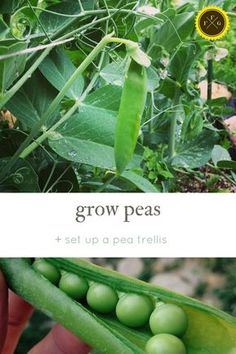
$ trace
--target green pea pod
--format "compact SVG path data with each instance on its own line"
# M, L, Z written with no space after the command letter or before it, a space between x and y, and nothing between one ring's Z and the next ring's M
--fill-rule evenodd
M115 160L118 175L122 173L133 156L139 133L141 119L145 106L147 91L147 76L145 67L140 65L132 59L131 60L126 76L121 98L117 121L115 137Z
M32 266L24 259L12 259L2 258L0 261L0 267L3 271L9 287L28 302L62 325L87 343L93 348L104 354L144 354L141 349L123 336L115 328L110 328L108 322L107 324L88 310L83 306L69 297L63 292L34 270Z
M96 315L84 306L72 300L59 289L34 271L32 267L26 260L18 259L0 259L0 266L4 273L10 288L21 296L80 337L101 353L114 354L118 353L125 354L144 354L147 341L153 336L148 328L131 329L121 324L113 314L107 315ZM196 300L144 282L92 264L83 260L56 258L46 260L62 271L77 274L90 281L94 281L105 284L121 292L142 294L161 301L176 304L183 308L188 317L189 325L186 333L183 338L188 354L236 354L236 319L221 311Z

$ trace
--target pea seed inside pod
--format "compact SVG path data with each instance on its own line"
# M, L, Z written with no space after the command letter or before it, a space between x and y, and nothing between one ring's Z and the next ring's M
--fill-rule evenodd
M97 312L106 314L114 311L117 303L118 301L118 296L116 292L110 287L106 285L103 284L93 283L90 287L87 293L87 302L90 307Z
M120 322L129 327L133 327L134 328L144 326L148 322L150 315L153 310L153 305L151 300L147 296L136 294L124 294L120 298L116 307L116 315Z
M182 337L185 333L187 329L188 321L187 317L183 309L176 305L172 304L162 304L155 309L151 315L149 322L151 330L153 334L159 334L163 333L170 334L174 335L178 337Z
M76 300L80 300L85 297L87 292L89 288L88 282L83 278L82 278L75 274L63 271L62 274L59 284L59 288L69 296L74 299Z
M89 287L88 281L82 277L76 274L61 270L61 277L58 269L54 266L43 259L36 259L32 265L34 269L55 285L58 284L59 288L70 297L78 301L82 299L86 296L87 302L90 308L95 311L102 314L112 314L115 310L117 318L120 322L128 327L135 328L143 327L149 322L150 328L154 336L147 341L145 351L148 354L185 354L187 353L183 342L177 337L181 337L186 333L188 322L187 317L183 309L176 305L172 304L167 304L160 301L156 303L155 310L153 301L149 296L132 293L125 293L121 294L119 299L117 292L112 288L105 284L93 282Z
M40 273L43 276L55 285L57 285L60 279L60 273L57 268L43 259L37 259L33 262L32 266L36 272Z
M147 342L146 347L146 353L149 354L187 354L186 349L183 342L178 338L172 335L168 334L158 334L153 337Z

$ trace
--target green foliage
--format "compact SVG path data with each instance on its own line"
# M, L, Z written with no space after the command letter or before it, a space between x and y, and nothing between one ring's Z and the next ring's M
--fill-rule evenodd
M232 88L234 95L236 92L236 75L233 64L231 63L235 63L236 59L236 54L234 49L236 44L236 26L233 18L231 22L231 29L227 35L224 40L217 43L218 47L222 47L227 49L229 52L228 56L220 61L215 63L214 66L214 75L216 80L226 83L228 86Z
M69 59L63 50L58 48L51 52L50 54L42 63L39 68L42 73L47 80L59 91L60 91L75 71L76 69L72 62ZM84 81L82 76L75 81L66 94L66 96L74 100L76 100L82 94L84 86Z
M233 161L226 161L227 137L226 131L215 127L215 116L222 118L229 113L225 100L220 99L207 102L200 99L197 87L199 79L198 71L199 63L206 67L205 54L213 44L199 38L194 29L195 11L211 2L189 2L176 8L171 1L152 1L153 8L145 7L146 2L110 1L44 1L37 7L37 1L18 1L0 2L0 111L8 111L16 117L15 129L9 128L6 120L1 124L2 134L0 134L1 156L5 161L0 173L0 187L2 191L54 191L124 191L160 192L173 190L173 184L178 192L179 173L189 173L203 167L213 159L217 175L224 173L234 186ZM234 26L222 43L229 48L230 56L215 65L216 76L233 87ZM25 164L34 182L21 188L6 178L15 174L19 167L19 161ZM129 65L130 55L133 59L132 69L135 65L135 80L129 80ZM233 10L233 2L224 2L224 7L228 12ZM13 130L20 137L12 145ZM226 169L220 164L228 162ZM140 90L142 83L145 90Z
M184 143L178 144L176 150L176 154L173 158L172 162L173 166L194 168L203 166L210 160L212 151L214 147L214 145L217 140L217 136L214 132L205 130L200 134L196 137L191 140Z
M56 96L56 91L47 80L45 80L41 73L37 70L33 75L21 88L6 105L6 107L9 111L15 115L21 124L29 129L32 129L36 122L40 121L42 115ZM49 118L45 123L45 127L49 127L55 120L59 114L59 108L58 106Z
M171 167L170 167L162 156L163 156L163 151L159 150L155 152L148 148L146 148L144 152L144 172L147 177L150 181L155 184L159 184L164 180L166 180L174 178L174 177L171 171Z
M14 56L0 62L0 91L3 96L4 93L11 85L15 80L22 72L24 70L26 59L24 55L17 58L14 57ZM0 55L4 55L13 53L20 50L24 49L27 47L27 43L23 43L19 42L8 46L0 46Z

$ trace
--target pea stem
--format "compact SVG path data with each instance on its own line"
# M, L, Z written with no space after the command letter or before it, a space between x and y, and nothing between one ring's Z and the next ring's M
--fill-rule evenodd
M172 117L171 116L169 135L169 158L170 160L175 156L176 150L175 152L176 138L176 131L177 123L178 111L175 111ZM180 91L178 88L176 91L174 100L173 105L175 106L179 104L180 96Z
M209 61L208 59L207 65L208 63L207 74L207 79L208 83L207 90L207 99L208 101L212 99L212 90L213 74L213 61L211 58Z
M228 175L222 170L216 166L213 165L209 163L206 165L208 166L216 172L218 173L228 181L229 183L234 185L235 187L236 183L235 180Z
M234 12L227 12L227 14L231 17L236 17L236 13Z
M103 192L106 188L108 186L118 177L115 175L112 176L100 187L96 190L96 194L97 193Z

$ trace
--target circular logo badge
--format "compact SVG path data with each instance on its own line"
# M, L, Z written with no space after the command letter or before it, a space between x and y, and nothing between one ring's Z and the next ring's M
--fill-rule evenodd
M214 41L215 40L220 39L228 32L230 25L229 18L227 14L224 10L219 7L215 6L209 6L204 8L198 13L198 14L196 18L196 29L200 36L206 39Z

